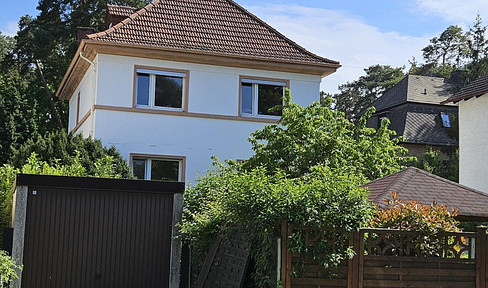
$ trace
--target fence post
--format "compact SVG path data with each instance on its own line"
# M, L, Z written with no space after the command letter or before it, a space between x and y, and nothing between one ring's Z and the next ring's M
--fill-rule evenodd
M282 265L281 269L282 281L282 286L285 288L290 288L291 286L290 271L291 273L291 255L289 251L288 250L288 237L290 233L288 224L286 221L282 221L282 225L281 229L282 235L282 239L281 243L282 247L281 251L282 255Z
M352 245L353 249L355 253L354 257L348 261L348 288L358 288L359 286L359 263L360 253L363 253L362 249L360 249L360 232L358 231L353 231L350 236L349 245Z
M486 274L487 254L487 237L486 233L487 227L483 226L476 227L476 232L477 236L475 242L476 256L476 288L486 288Z

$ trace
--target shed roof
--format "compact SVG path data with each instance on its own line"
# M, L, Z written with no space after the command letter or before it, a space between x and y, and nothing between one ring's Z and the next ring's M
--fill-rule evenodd
M369 198L372 202L380 206L384 205L384 200L390 198L392 192L397 192L399 199L408 201L413 200L425 205L430 205L434 202L438 204L444 204L451 208L459 209L459 220L482 221L488 221L488 194L481 191L470 188L432 174L420 169L413 167L409 167L406 169L398 172L368 183L362 186L369 189L370 193Z
M338 62L313 54L289 39L233 1L229 0L156 0L145 7L130 15L123 21L105 31L88 35L88 39L95 41L160 47L238 55L284 60L338 65ZM113 12L127 13L128 9L119 10Z
M486 74L473 81L456 93L453 96L446 100L441 103L446 103L451 102L455 103L461 100L467 100L473 97L478 97L484 94L488 93L488 74Z

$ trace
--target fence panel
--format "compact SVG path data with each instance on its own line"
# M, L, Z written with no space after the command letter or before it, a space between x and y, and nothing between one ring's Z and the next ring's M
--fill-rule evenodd
M326 269L315 260L285 251L284 256L290 258L291 264L283 278L285 286L289 288L300 287L320 288L325 287L347 287L351 288L378 287L468 287L486 288L487 267L486 262L487 251L486 228L481 228L475 233L443 233L428 237L414 232L385 229L362 229L358 232L352 233L347 243L354 248L356 256L348 261L342 261L338 268ZM335 235L329 230L320 230L308 227L294 227L288 226L285 233L288 241L293 233L304 233L304 238L309 243Z

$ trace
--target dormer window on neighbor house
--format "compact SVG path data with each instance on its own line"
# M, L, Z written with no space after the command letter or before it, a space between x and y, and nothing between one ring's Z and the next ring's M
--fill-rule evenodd
M281 110L275 110L271 111L270 109L276 106L283 105L283 100L285 87L288 87L287 82L250 79L246 78L241 78L241 102L240 100L241 107L240 112L242 116L281 116Z
M187 72L181 71L164 71L138 68L136 71L136 106L144 108L161 108L180 111L184 110L184 103L185 99L184 95L185 91L185 82L187 78Z

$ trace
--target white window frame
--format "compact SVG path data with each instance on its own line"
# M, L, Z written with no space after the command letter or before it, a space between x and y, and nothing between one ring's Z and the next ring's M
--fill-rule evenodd
M151 180L151 172L152 166L151 164L153 160L162 161L174 162L178 162L178 182L183 182L185 177L184 171L185 167L184 162L185 164L185 157L165 156L152 156L136 154L132 154L131 157L131 173L133 173L133 164L134 160L145 160L145 171L144 180Z
M135 107L139 108L143 108L156 109L170 111L184 111L185 104L186 83L188 76L188 72L182 72L163 70L159 70L144 68L136 68L135 75L135 90L134 103ZM182 78L182 87L181 104L181 108L172 107L155 106L156 90L156 75ZM138 87L139 83L138 78L138 74L149 74L149 94L148 105L138 104Z
M284 81L274 80L263 80L255 79L248 77L244 77L240 79L240 90L241 95L240 102L239 115L246 117L255 117L270 118L274 118L278 119L282 116L270 115L262 115L258 114L259 109L258 104L259 97L258 88L260 84L266 85L283 86L283 93L282 98L285 94L285 90L288 86L288 82ZM252 113L244 113L242 110L242 83L252 84Z

